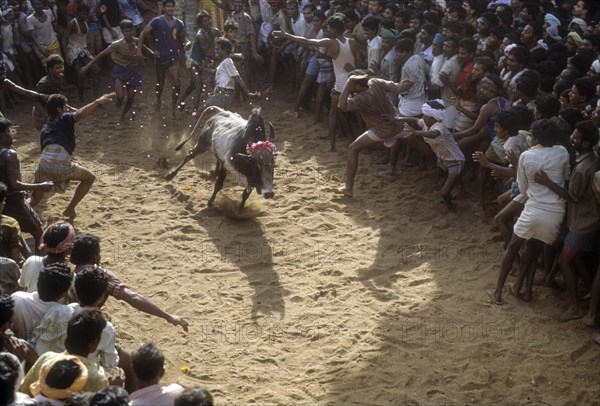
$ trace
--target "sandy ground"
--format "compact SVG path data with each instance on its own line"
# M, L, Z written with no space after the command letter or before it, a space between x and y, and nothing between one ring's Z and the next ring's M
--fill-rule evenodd
M219 405L557 404L600 404L600 348L589 340L593 332L578 321L561 324L556 320L566 304L550 289L536 288L532 304L523 304L508 296L506 306L489 305L484 290L495 285L502 245L494 241L490 216L474 212L469 201L459 201L458 217L444 215L436 187L436 171L405 170L393 181L377 178L379 153L362 156L354 199L342 198L332 192L344 178L347 140L341 140L338 153L326 152L328 141L317 138L327 133L326 123L314 124L312 118L284 120L280 114L291 107L280 94L277 100L260 100L264 115L275 124L278 150L275 199L269 200L251 194L245 221L225 217L224 209L238 203L242 189L231 175L214 209L205 207L213 189L208 174L215 160L208 152L187 165L172 182L165 181L164 157L173 167L184 155L173 148L186 136L193 119L189 113L175 119L157 117L152 111L153 94L147 82L135 105L135 120L119 126L112 106L107 106L77 126L78 144L75 158L95 171L98 181L80 206L75 228L102 236L103 263L134 288L167 310L185 317L191 325L187 334L162 320L135 312L125 304L110 299L106 307L118 329L119 341L128 351L152 339L167 355L167 372L163 382L208 386ZM17 129L15 145L21 157L25 180L31 180L35 161L39 155L39 133L32 128L27 104L8 112ZM63 195L51 194L38 209L46 222L57 221L75 187ZM248 106L238 109L246 117Z

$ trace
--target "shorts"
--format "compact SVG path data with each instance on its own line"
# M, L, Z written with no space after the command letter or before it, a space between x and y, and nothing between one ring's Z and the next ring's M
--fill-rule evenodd
M95 29L92 28L92 23L88 23L88 33L86 39L88 45L94 44L96 41L101 42L103 36L102 32L97 24ZM89 46L89 50L94 48Z
M599 235L597 232L587 233L580 233L568 232L566 237L564 241L564 244L577 251L586 252L590 252L594 251L597 247L598 239Z
M312 57L309 57L307 65L306 72L305 72L307 76L318 76L320 69L320 64L315 56L310 56Z
M541 241L548 245L552 245L558 237L563 219L564 215L564 210L559 212L543 211L536 209L532 209L531 205L525 204L524 208L514 226L513 230L515 235L526 240L532 239L536 239Z
M43 233L42 225L43 223L37 214L25 199L25 195L22 193L14 193L7 196L3 214L4 214L13 218L17 221L22 231L38 237Z
M454 177L458 177L461 173L464 167L464 161L453 160L451 161L446 160L438 159L437 166L448 173L448 178Z
M391 138L386 139L382 139L376 135L372 129L368 129L367 134L368 138L374 141L383 143L387 148L391 148L396 142L396 141L400 136L400 134Z
M62 193L66 191L71 180L94 182L95 177L91 171L74 161L66 162L57 161L51 162L41 159L36 166L34 178L36 183L51 181L54 183L55 189Z
M231 107L233 103L234 95L233 93L228 93L216 92L210 95L205 102L206 106Z
M330 83L334 81L334 73L332 61L325 59L320 59L320 67L319 72L317 78L317 84L325 84Z
M102 27L102 34L104 41L108 44L110 44L119 39L123 38L123 35L119 26L115 27L111 27L111 28L106 27ZM112 33L113 30L117 32L117 38L113 40Z

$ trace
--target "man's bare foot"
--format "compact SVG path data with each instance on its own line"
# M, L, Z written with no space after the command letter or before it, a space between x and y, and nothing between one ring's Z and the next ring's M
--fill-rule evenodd
M74 209L68 209L68 208L64 210L62 214L64 216L69 219L73 219L77 217L77 214Z
M502 305L504 304L501 298L501 295L496 295L496 290L494 289L488 289L485 291L489 297L492 304L498 305Z
M341 194L342 194L348 197L353 197L353 190L349 189L345 187L340 187L336 189L335 188L335 192Z
M583 311L579 308L577 308L569 307L568 309L561 314L560 319L561 322L566 322L572 320L578 319L583 317L584 315Z
M536 286L542 286L546 284L546 280L547 276L546 273L542 272L538 272L534 278L533 285Z
M595 319L594 317L589 317L591 316L587 315L582 318L582 323L588 327L592 327L592 328L596 326Z

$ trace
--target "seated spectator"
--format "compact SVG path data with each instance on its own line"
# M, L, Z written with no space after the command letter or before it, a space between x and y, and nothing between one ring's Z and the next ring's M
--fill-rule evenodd
M20 274L19 266L16 262L8 258L0 257L0 294L5 294L10 295L19 289L18 281Z
M20 391L31 396L33 392L31 385L39 379L44 365L49 361L65 355L71 355L76 357L87 369L87 381L78 391L99 391L108 386L108 381L102 369L94 362L87 358L89 354L94 352L100 340L102 332L106 324L106 320L100 311L95 309L87 309L73 316L69 322L67 329L67 337L65 341L66 352L61 354L52 352L47 352L41 356L27 374L20 387Z
M163 387L160 386L160 381L165 372L164 367L165 358L161 351L152 343L145 343L132 354L132 366L138 389L130 394L130 406L139 406L156 405L173 406L175 400L183 391L183 387L177 384L173 384Z
M79 272L75 279L75 290L79 303L72 303L68 306L60 304L52 307L47 311L34 332L34 340L36 347L36 351L40 354L50 351L61 352L65 350L65 342L68 323L73 314L77 314L85 309L100 309L108 297L108 284L109 276L102 270L89 265ZM113 325L108 321L96 350L87 356L90 360L96 362L107 371L117 367L119 362L119 356L116 349L116 333Z
M19 285L27 292L31 293L37 291L37 284L40 271L46 266L55 263L66 263L66 258L70 253L75 238L73 226L66 222L59 222L51 225L45 230L40 239L41 244L40 249L46 248L47 255L43 257L39 256L32 256L27 259L24 264L19 281Z
M214 405L212 396L208 390L202 387L198 387L194 388L189 388L184 391L175 399L174 406L212 406Z
M61 301L71 285L73 275L66 264L58 263L54 263L44 267L40 273L37 285L37 292L32 293L19 291L12 294L11 296L15 303L15 315L13 323L13 330L16 336L23 339L28 340L32 339L34 330L37 326L48 309Z
M62 405L62 401L70 398L76 393L81 392L87 383L88 377L88 370L78 357L70 355L58 354L50 359L49 359L41 366L38 379L29 385L30 390L36 404L47 402L54 406Z
M0 352L0 405L12 405L17 399L17 390L20 382L24 375L23 370L18 358L12 354L7 352Z
M9 331L12 327L12 321L14 313L14 302L10 296L6 294L0 294L0 351L11 353L17 357L27 370L34 364L38 357L37 354L31 345L24 340L17 338Z
M116 386L110 386L94 394L90 397L86 406L129 406L129 394L123 388Z

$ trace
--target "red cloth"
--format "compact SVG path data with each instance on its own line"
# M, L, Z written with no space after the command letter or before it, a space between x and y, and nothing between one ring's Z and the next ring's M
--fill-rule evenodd
M458 87L465 83L468 75L472 72L474 64L473 62L463 68L459 73L456 78L455 84L457 88Z

